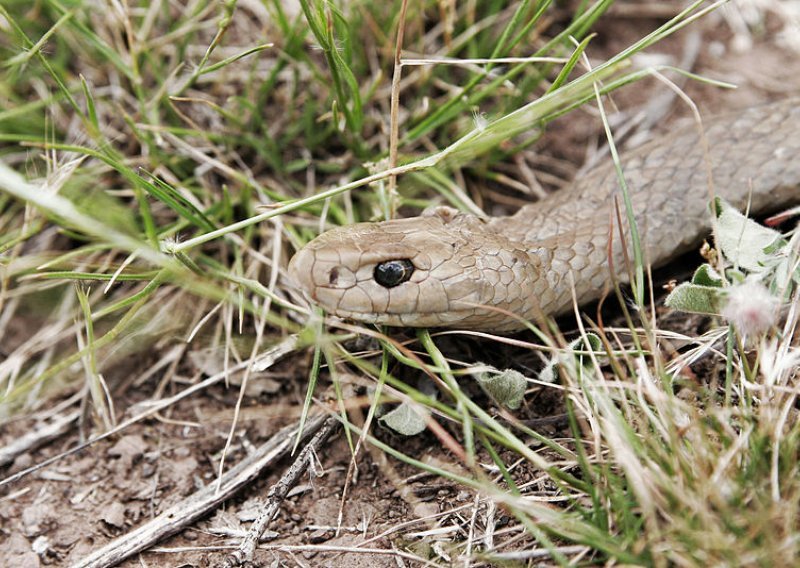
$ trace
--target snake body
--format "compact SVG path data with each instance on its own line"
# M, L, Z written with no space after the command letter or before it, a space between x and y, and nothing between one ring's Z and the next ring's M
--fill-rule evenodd
M509 333L524 327L522 320L565 313L576 299L579 304L600 298L613 276L626 282L626 256L632 257L624 206L615 167L610 163L595 169L548 198L523 207L512 216L483 219L442 207L424 216L336 228L320 235L295 254L289 265L290 277L315 301L332 314L364 322L408 327L452 327ZM717 117L705 123L703 130L709 147L705 152L699 127L693 123L629 152L621 161L647 262L656 267L692 247L710 232L711 216L708 206L711 192L754 214L800 202L800 99L791 99ZM389 286L378 282L377 271L388 265L403 282ZM617 209L621 210L622 227L618 221Z

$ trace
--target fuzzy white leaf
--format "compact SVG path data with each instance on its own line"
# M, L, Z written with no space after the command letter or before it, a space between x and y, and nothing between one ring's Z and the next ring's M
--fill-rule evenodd
M716 243L726 258L739 267L752 271L759 271L775 257L773 252L783 239L779 232L765 227L743 215L724 200L717 198L715 202L716 222Z
M477 377L477 381L484 391L500 403L511 409L516 409L520 407L527 385L527 378L519 372L512 369L507 369L503 371L493 371L480 373Z
M379 420L385 426L402 435L409 436L413 436L418 434L425 430L427 419L429 415L427 411L423 417L417 409L422 409L422 407L412 407L412 405L407 403L402 403L384 415Z

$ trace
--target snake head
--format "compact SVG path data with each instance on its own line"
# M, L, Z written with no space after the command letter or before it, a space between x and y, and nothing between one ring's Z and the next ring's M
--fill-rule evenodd
M320 235L295 254L289 265L289 276L314 301L334 315L367 323L416 327L476 327L491 329L485 319L508 319L487 307L493 306L513 311L522 307L523 281L530 278L536 264L522 246L488 229L480 219L471 215L453 213L453 209L439 208L428 215L376 223L363 223L334 229Z

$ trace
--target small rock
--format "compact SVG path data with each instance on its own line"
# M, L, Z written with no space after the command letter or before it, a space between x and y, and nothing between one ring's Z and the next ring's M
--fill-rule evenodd
M108 451L108 456L120 459L120 468L126 470L130 468L134 461L140 458L145 452L147 448L147 444L141 436L137 435L127 435L122 438L113 446Z
M24 453L17 456L9 469L8 473L16 473L25 469L29 468L33 464L33 460L32 456L28 453Z
M56 525L56 517L55 512L51 506L42 503L38 503L27 507L23 511L22 516L22 520L25 536L32 537L38 536L48 531Z
M328 540L333 537L333 531L325 529L319 529L314 531L308 535L308 541L313 544L319 544Z
M429 502L427 503L418 503L414 506L413 511L414 515L418 518L424 518L429 517L435 515L439 513L439 508L437 504L433 502Z
M31 546L32 550L40 557L44 557L51 548L49 540L46 536L38 536L34 541Z
M118 528L123 528L125 523L125 508L123 504L117 501L105 508L101 519L108 525Z

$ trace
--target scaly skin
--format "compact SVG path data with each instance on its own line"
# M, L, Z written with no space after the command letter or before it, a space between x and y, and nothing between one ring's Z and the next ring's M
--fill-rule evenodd
M627 238L621 240L614 204L616 200L624 218L624 206L614 166L610 162L542 201L525 206L514 215L484 220L443 207L427 216L336 228L317 237L290 260L289 275L310 297L333 315L370 323L414 327L454 327L507 333L524 328L522 321L546 315L559 315L572 308L573 296L580 304L600 298L611 279L611 271L620 281L626 281L624 247L631 256L626 220L622 224ZM714 118L703 126L709 147L707 161L697 125L692 124L632 151L621 160L648 263L657 266L696 245L711 230L709 164L714 193L742 209L748 205L752 214L800 203L800 99L791 99ZM409 280L393 288L384 288L372 278L376 264L394 259L410 259L415 269ZM613 268L609 271L609 249Z

